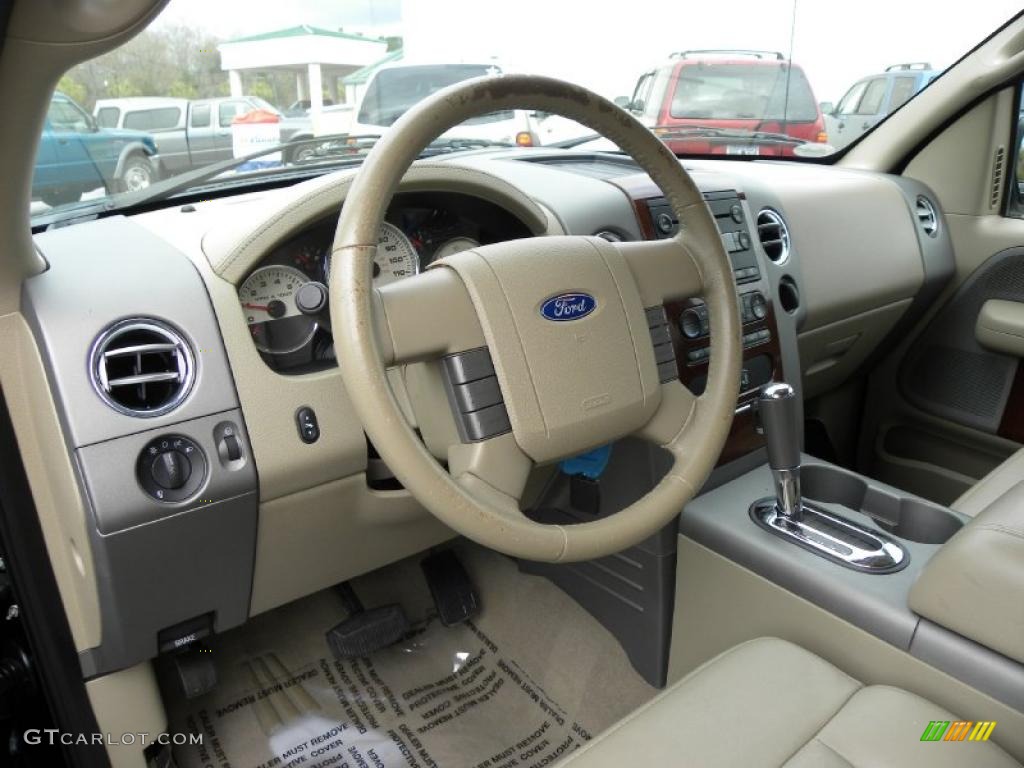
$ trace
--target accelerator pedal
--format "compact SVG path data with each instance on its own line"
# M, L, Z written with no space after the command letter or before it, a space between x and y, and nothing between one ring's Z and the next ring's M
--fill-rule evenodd
M363 606L349 583L345 581L336 588L349 616L326 633L326 640L334 656L339 659L345 659L366 657L395 643L409 632L409 622L400 604L391 604L367 610Z
M453 550L445 550L432 554L421 561L421 567L427 582L442 624L449 627L465 622L479 612L480 602L477 592L468 574Z

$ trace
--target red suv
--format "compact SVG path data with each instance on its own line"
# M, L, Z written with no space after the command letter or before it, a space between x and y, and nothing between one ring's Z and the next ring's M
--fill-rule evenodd
M780 156L793 155L795 147L802 144L827 142L823 117L804 71L776 52L696 50L672 54L668 62L642 75L626 108L640 116L676 154L718 154Z

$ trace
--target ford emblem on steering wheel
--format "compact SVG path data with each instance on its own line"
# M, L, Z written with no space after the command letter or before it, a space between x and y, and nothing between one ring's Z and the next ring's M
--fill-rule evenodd
M546 319L557 322L570 321L580 319L592 313L597 308L597 303L594 297L586 293L572 292L559 294L544 301L540 308L540 312Z

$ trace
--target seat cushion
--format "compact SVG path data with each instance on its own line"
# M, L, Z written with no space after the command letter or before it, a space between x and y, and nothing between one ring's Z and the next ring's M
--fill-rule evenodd
M993 742L921 742L921 737L931 720L957 720L955 716L917 696L899 689L882 686L866 687L827 662L794 644L774 638L760 638L735 647L706 663L664 693L583 747L560 764L566 768L608 768L632 765L714 768L768 766L839 768L878 766L961 766L968 763L974 768L1021 768Z

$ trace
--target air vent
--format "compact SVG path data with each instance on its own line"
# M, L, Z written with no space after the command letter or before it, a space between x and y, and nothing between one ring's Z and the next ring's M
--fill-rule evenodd
M990 208L997 208L1001 197L1003 180L1005 157L1005 146L999 146L996 151L993 164L992 183L990 201Z
M938 231L939 225L937 214L933 204L929 199L923 196L918 196L916 200L915 211L920 226L923 232L931 237L935 237Z
M140 417L160 416L176 408L187 396L194 380L195 366L191 350L180 334L161 322L150 319L133 319L120 322L104 331L94 343L90 359L90 372L93 384L100 397L111 407L120 413Z
M790 237L786 223L779 213L771 209L762 209L758 214L756 221L758 236L763 249L770 260L777 264L783 264L788 260L790 253Z

